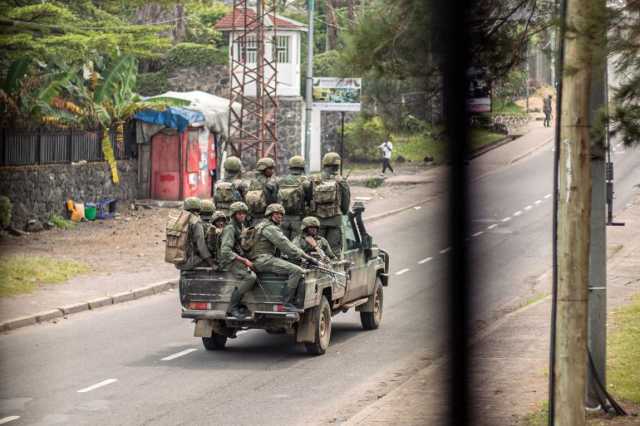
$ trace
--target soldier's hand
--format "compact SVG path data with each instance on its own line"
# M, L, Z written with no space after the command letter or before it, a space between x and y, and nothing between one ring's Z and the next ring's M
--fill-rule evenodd
M246 267L252 270L254 270L254 267L253 262L247 259L244 259L244 263Z
M305 258L309 263L313 265L318 266L320 265L320 262L312 256L306 255Z

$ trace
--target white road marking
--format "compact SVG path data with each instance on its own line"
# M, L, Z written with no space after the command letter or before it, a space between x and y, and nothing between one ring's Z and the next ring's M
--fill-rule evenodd
M485 232L483 231L479 231L477 232L473 234L472 233L472 237L476 237L481 235Z
M531 205L530 205L528 205L524 207L524 210L528 210L527 211L533 208L532 207Z
M486 228L489 230L496 228L499 225L495 224L493 224L489 226Z
M515 212L514 212L513 216L516 217L522 214L522 211L520 210Z
M550 198L552 195L553 194L547 194L543 197L546 199Z
M506 217L502 219L501 222L507 222L512 219L511 218L511 217Z
M429 257L425 258L417 262L419 264L423 264L428 262L432 260L432 257Z
M419 206L415 206L414 208L415 210L419 210L423 207Z
M543 200L537 200L533 203L536 205L540 204L542 201Z
M440 254L444 254L450 251L451 249L451 247L448 247L442 250L440 250Z
M21 417L19 416L10 416L0 419L0 425L5 424L18 419Z
M407 268L401 270L396 272L395 275L401 275L411 270Z
M197 348L190 348L174 354L168 356L161 359L163 361L169 361L183 356L198 350Z
M81 389L76 392L80 393L85 393L113 383L117 382L117 379L107 379L103 381L95 384L86 388Z

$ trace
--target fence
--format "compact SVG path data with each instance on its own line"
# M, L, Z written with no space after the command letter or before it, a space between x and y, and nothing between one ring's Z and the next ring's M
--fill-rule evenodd
M17 129L1 129L0 144L0 166L12 166L63 163L77 162L82 160L89 161L104 161L104 156L102 152L101 142L103 134L101 130L94 131L36 129L21 130ZM110 138L116 159L121 160L136 157L135 132L132 137L131 131L125 131L125 145L123 149L119 148L115 142L115 131L110 132Z

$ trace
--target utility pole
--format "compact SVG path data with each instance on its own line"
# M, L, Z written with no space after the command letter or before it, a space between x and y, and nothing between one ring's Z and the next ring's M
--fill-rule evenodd
M305 167L306 173L310 173L310 154L311 134L312 100L312 92L314 46L314 0L308 0L308 23L307 46L307 60L306 83L305 98L306 102L305 119L305 132L304 151Z
M602 384L606 387L606 319L607 315L606 292L606 206L607 202L605 177L606 171L606 153L605 148L606 128L598 129L600 137L595 137L591 144L591 162L592 188L590 238L588 313L588 346L595 368L595 372L589 371L587 382L586 407L591 408L598 408L601 400L594 375L595 373ZM594 29L592 67L590 106L590 127L600 124L600 115L608 101L606 97L606 72L607 64L605 23ZM606 0L592 0L591 4L595 13L606 14Z
M591 0L566 0L566 16L564 36L564 59L562 81L561 119L558 179L557 243L557 293L555 298L557 315L555 327L554 386L554 397L553 424L559 426L581 426L586 424L584 402L586 388L588 285L590 228L591 184L589 130L589 102L591 91L592 43L589 32L595 9Z

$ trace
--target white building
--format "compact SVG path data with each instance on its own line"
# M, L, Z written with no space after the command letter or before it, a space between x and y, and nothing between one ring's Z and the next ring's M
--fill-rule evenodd
M300 96L301 76L301 35L307 31L304 24L279 15L274 18L276 22L275 41L274 37L273 24L269 18L265 18L265 37L268 42L265 52L265 57L270 60L276 59L277 79L277 96ZM216 23L215 28L223 33L229 44L229 51L236 59L241 57L240 47L232 51L233 40L242 34L239 30L233 34L233 13L230 13ZM248 65L256 64L257 48L256 39L247 41L245 56ZM245 94L249 96L255 95L255 83L250 83L245 85ZM236 15L236 29L242 29L244 24L243 14L239 12ZM248 9L248 21L255 21L256 13L254 9ZM270 70L265 69L265 79L269 78ZM241 81L242 75L235 76Z

